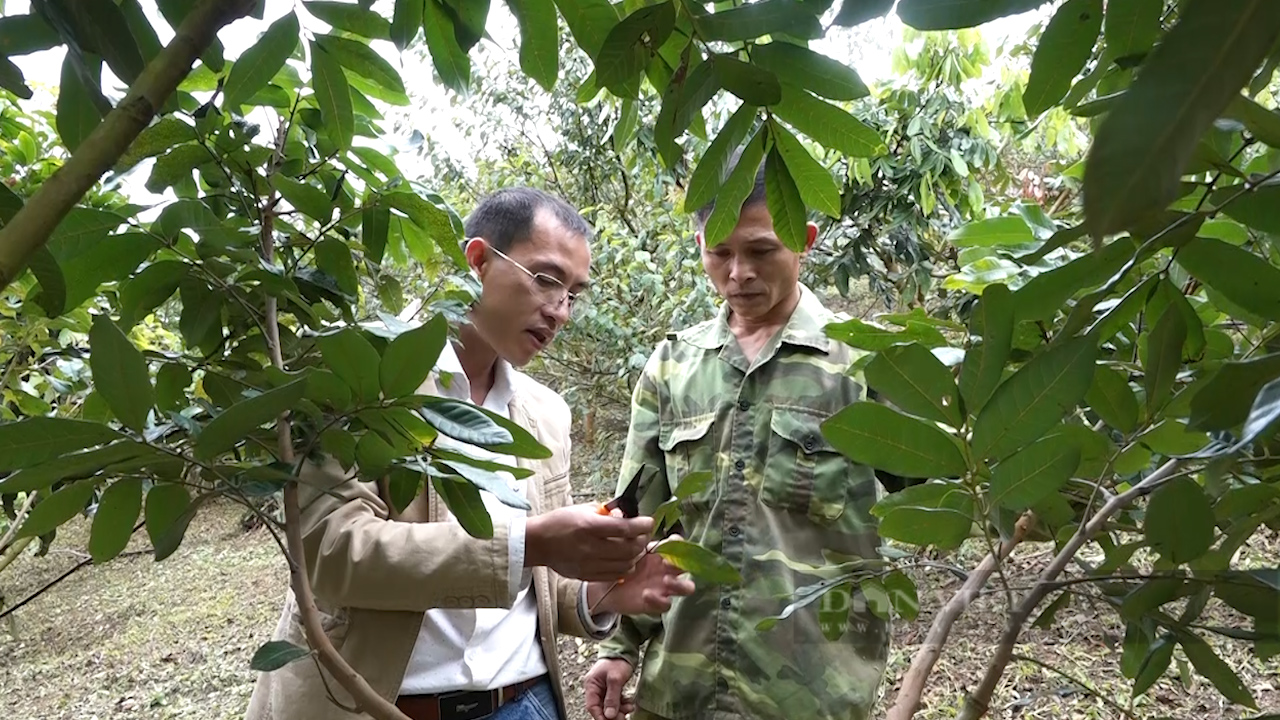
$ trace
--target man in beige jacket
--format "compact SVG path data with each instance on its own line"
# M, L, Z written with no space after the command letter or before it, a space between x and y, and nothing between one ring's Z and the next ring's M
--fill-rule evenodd
M558 394L517 370L544 349L566 322L588 286L590 227L575 210L559 199L536 190L515 187L487 197L466 221L466 257L483 290L457 342L447 345L422 392L467 400L525 426L553 455L544 461L518 460L454 442L452 449L533 472L525 479L505 478L532 508L527 512L500 504L485 492L485 504L495 522L492 540L469 537L435 494L430 484L401 515L394 514L374 483L360 482L334 462L304 469L302 519L307 565L325 631L339 652L372 686L414 720L555 720L566 716L555 639L558 632L602 640L616 628L618 614L658 614L669 608L672 596L692 593L693 584L656 554L643 555L653 520L598 515L595 505L571 505L569 483L570 409ZM260 676L248 709L248 720L349 720L352 700L318 664L304 660ZM274 637L307 646L295 598L290 591Z

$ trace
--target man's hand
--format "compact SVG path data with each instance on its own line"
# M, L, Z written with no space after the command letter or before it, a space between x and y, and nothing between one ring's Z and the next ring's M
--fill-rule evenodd
M633 668L627 660L620 658L599 660L584 678L584 683L587 711L594 720L615 720L629 716L635 709L632 698L622 698L622 690L632 675Z
M622 583L590 583L587 589L588 606L592 614L605 613L616 613L626 615L659 615L670 609L673 596L686 596L694 593L695 585L691 579L684 577L685 573L652 550L658 543L649 544L649 552L642 557L632 572L624 577ZM678 539L678 535L668 539Z
M629 574L644 549L654 524L650 516L630 519L598 514L597 505L583 504L563 508L528 518L526 525L525 566L547 566L563 577L592 581L610 581Z

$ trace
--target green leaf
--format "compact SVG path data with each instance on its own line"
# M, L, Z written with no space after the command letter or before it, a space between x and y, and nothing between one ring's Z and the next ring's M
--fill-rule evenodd
M805 251L807 244L807 213L798 189L777 149L769 151L765 166L766 203L770 213L776 234L786 247L797 253Z
M1280 5L1264 0L1242 0L1225 6L1213 0L1191 0L1182 7L1179 20L1146 59L1141 73L1100 125L1086 161L1085 192L1086 221L1091 234L1098 239L1128 227L1148 213L1161 209L1181 194L1181 177L1193 156L1200 139L1247 82L1280 33Z
M387 243L390 225L390 209L379 205L372 205L366 204L362 209L361 215L362 219L361 240L367 259L377 265L382 263Z
M102 119L102 115L92 98L91 92L97 88L86 88L82 74L76 68L77 61L71 52L63 60L56 112L56 128L64 146L73 153L96 128ZM97 78L99 71L100 63L86 61L89 76Z
M479 539L491 539L494 535L493 521L476 486L460 478L445 476L432 476L432 482L438 494L450 512L468 534Z
M751 192L764 154L765 144L763 127L746 145L739 157L737 164L730 172L716 197L715 206L705 225L704 234L706 246L712 249L730 235L737 224L742 205Z
M798 190L804 206L820 211L830 217L838 218L841 214L841 204L840 189L829 171L819 163L787 129L780 124L774 123L770 125L770 135L774 142L774 151L780 155Z
M649 57L649 52L641 42L648 36L648 46L655 48L661 46L671 34L675 20L675 8L672 2L668 1L638 8L625 17L610 30L599 50L593 57L597 81L618 97L634 97L638 88L636 84Z
M781 41L776 41L752 47L750 58L753 64L775 74L779 80L786 84L801 88L821 97L839 101L849 101L867 97L871 92L853 69L833 59L804 47Z
M207 460L212 459L234 447L240 440L262 425L277 420L281 414L295 407L302 398L306 388L306 379L300 379L235 403L211 420L197 436L192 452L198 459Z
M856 462L903 477L916 478L958 477L966 472L967 464L955 441L933 425L907 416L883 405L863 401L846 407L821 424L823 434L838 451Z
M145 446L131 441L121 441L95 449L65 455L19 470L0 482L0 492L5 494L45 489L62 480L70 478L77 479L92 475L109 466L138 458L150 452Z
M339 150L346 150L350 148L354 134L355 124L350 87L337 58L321 47L316 41L311 41L312 77L311 82L328 137Z
M84 480L66 485L51 495L37 502L18 532L16 537L39 537L54 530L85 510L87 504L92 497L98 481L92 480Z
M177 547L185 530L184 518L189 522L189 511L193 510L189 492L186 487L175 483L164 483L153 486L147 493L144 514L145 525L156 553L157 562L171 554Z
M346 243L335 237L328 237L315 244L316 265L318 269L333 278L340 290L347 295L354 297L359 293L359 279L353 261L352 254Z
M379 375L383 396L387 398L400 398L417 392L434 367L448 340L448 323L443 314L436 314L426 323L415 329L402 333L389 343L379 364Z
M1045 4L1048 0L901 0L897 6L897 14L903 23L918 30L940 30L959 29L978 26L995 19L1028 11Z
M720 10L712 14L694 15L693 20L699 37L705 41L737 42L755 39L767 34L784 34L803 39L815 39L822 36L822 28L816 13L822 9L813 7L813 3L806 4L795 0L765 0Z
M1081 451L1066 435L1051 435L1029 445L1002 461L993 468L989 492L992 503L1016 512L1030 508L1061 489L1076 471L1081 462Z
M133 528L142 508L142 480L137 478L124 478L110 485L102 495L93 520L89 544L89 551L95 563L104 563L116 557L125 549L133 532Z
M986 286L980 300L975 307L970 322L970 335L981 335L983 342L972 345L966 352L959 380L959 388L966 412L976 417L1000 383L1011 350L1014 324L1014 305L1009 288L1001 283Z
M723 557L697 544L684 540L671 539L657 545L656 552L664 557L670 563L699 579L709 583L725 585L741 585L742 577L739 571Z
M378 374L375 370L381 361L377 351L357 330L345 328L336 333L316 338L316 343L320 350L326 367L334 372L354 390L358 399L365 402L372 402L378 400L380 391Z
M298 47L300 32L298 19L294 12L290 12L271 24L257 42L243 53L233 64L223 89L225 107L236 107L243 104L269 83L284 66L286 61Z
M1151 644L1142 663L1133 687L1133 696L1137 697L1143 694L1158 680L1164 675L1170 664L1174 647L1172 639L1168 636L1163 636Z
M950 372L929 350L917 343L889 347L878 353L864 369L867 384L892 403L906 412L958 428L963 425L957 388Z
M771 108L773 113L792 127L828 148L855 157L871 157L887 153L887 147L877 132L846 111L817 98L802 90L782 85L782 100Z
M8 423L0 423L0 471L8 471L31 467L75 451L120 439L120 434L104 424L66 418L44 417L32 417Z
M530 503L514 491L508 484L506 480L495 472L478 466L470 462L456 462L451 461L443 463L446 467L476 487L492 494L501 502L507 506L527 511L531 509Z
M1106 4L1104 35L1107 50L1114 58L1124 58L1147 52L1154 44L1161 31L1160 19L1164 9L1164 0L1120 0Z
M9 91L21 99L28 100L33 97L33 92L27 84L20 68L6 57L0 55L0 87Z
M945 549L958 547L969 535L973 524L974 509L972 496L957 482L930 482L908 487L898 492L890 494L876 504L870 512L880 519L878 531L880 536L919 546L934 546Z
M423 25L430 54L437 72L446 87L458 93L465 93L470 83L470 63L468 55L460 46L456 37L453 20L441 5L439 0L425 0Z
M391 464L400 453L389 443L375 432L367 432L358 439L355 449L356 462L359 466L361 475L368 479L381 478L387 471Z
M1249 132L1272 148L1280 147L1280 115L1274 111L1266 108L1247 96L1241 95L1233 100L1226 113L1226 117L1237 120L1244 125ZM1270 186L1264 186L1258 190L1265 189ZM1216 192L1214 198L1220 197Z
M311 655L311 651L307 649L282 640L273 640L262 645L255 652L250 664L251 669L260 672L271 672L291 663L307 658Z
M190 268L185 262L174 260L162 260L148 266L122 285L119 293L120 303L121 325L125 328L131 328L172 296L188 273Z
M968 223L954 230L948 237L948 242L960 247L985 247L1019 245L1035 242L1033 232L1021 216L1006 216L986 219Z
M146 158L157 156L182 143L196 140L196 133L192 126L174 117L163 117L142 131L114 167L115 171L122 172L133 167Z
M459 464L494 472L504 472L510 474L513 478L522 479L532 476L535 472L530 468L508 465L498 462L481 460L462 453L446 450L433 446L428 451L432 457L448 463L456 469Z
M186 390L191 386L193 379L191 371L185 366L177 363L169 363L162 366L157 373L156 382L156 391L158 407L162 410L179 410L187 406Z
M148 191L159 194L165 190L184 181L190 181L192 171L200 166L214 161L208 151L197 144L184 144L177 146L156 160L145 186Z
M1144 385L1146 392L1146 402L1149 415L1154 415L1164 404L1170 395L1178 372L1181 367L1182 350L1187 334L1186 321L1177 307L1167 306L1148 336L1144 372Z
M1192 398L1189 426L1194 429L1205 430L1224 430L1234 428L1246 422L1254 399L1265 385L1280 376L1280 354L1273 354L1249 360L1225 363Z
M686 73L683 83L675 79L667 84L659 114L655 122L654 137L662 160L669 167L674 166L681 153L679 146L675 142L690 126L696 117L702 122L701 110L720 89L712 62L699 62Z
M781 86L776 75L771 72L728 55L714 55L709 60L721 86L747 103L759 106L773 105L781 100Z
M919 613L919 600L916 585L909 577L900 571L895 570L883 578L883 584L895 613L900 617L909 622L914 621Z
M1089 60L1102 27L1103 15L1103 0L1067 0L1056 12L1042 34L1033 56L1030 75L1023 96L1023 103L1029 118L1038 116L1062 100L1071 86L1071 82Z
M559 29L553 0L506 0L509 8L518 21L521 36L520 47L520 67L526 75L533 79L548 93L552 90L558 77L559 63Z
M1280 269L1251 252L1221 241L1197 237L1179 249L1176 258L1179 264L1198 279L1247 311L1273 321L1280 321L1280 285Z
M423 24L425 0L395 0L393 15L390 28L391 38L397 49L403 52L414 40Z
M893 8L894 0L843 0L840 8L834 20L835 25L845 27L852 27L872 19L884 16Z
M975 458L1002 459L1043 436L1083 399L1091 385L1097 348L1092 339L1085 337L1069 340L1032 359L998 387L975 421L972 439L972 450Z
M440 397L427 397L420 410L425 420L440 432L462 442L481 447L505 444L513 442L512 434L474 406L466 402Z
M195 5L188 0L157 0L157 4L163 16L170 26L175 29L179 27L186 16ZM215 37L201 56L204 63L212 73L221 73L225 65L223 55L223 46Z
M403 191L386 194L382 197L390 207L405 213L414 224L428 233L437 246L452 260L458 268L467 268L468 264L461 248L462 236L447 207L421 196L413 192ZM427 258L417 258L421 261Z
M1101 285L1115 274L1134 254L1134 245L1131 239L1121 239L1104 246L1101 250L1093 252L1047 272L1036 275L1013 295L1016 321L1034 321L1051 319L1064 309L1069 299L1078 293Z
M618 10L607 0L555 0L555 3L578 46L591 57L596 57L604 43L609 32L617 23L619 19Z
M1137 427L1139 408L1136 397L1128 382L1127 374L1110 366L1103 366L1096 369L1092 386L1085 398L1087 404L1108 426L1126 434L1134 431Z
M118 419L129 428L140 433L145 430L149 411L156 402L146 362L141 353L130 341L114 322L104 315L95 316L89 336L91 350L90 361L96 388Z
M1236 672L1216 654L1211 646L1201 638L1190 633L1179 633L1179 641L1187 658L1200 674L1211 681L1221 694L1233 703L1254 709L1258 708L1255 698Z
M292 207L323 225L328 223L332 216L332 206L326 192L308 183L294 180L279 174L273 174L270 179L272 185Z
M383 40L391 40L391 24L378 14L354 4L347 2L309 0L302 3L309 13L335 28L370 39Z
M1280 380L1273 380L1265 385L1258 393L1254 401L1248 417L1245 421L1240 439L1234 449L1241 449L1261 438L1270 437L1280 421Z
M730 118L708 147L691 176L684 202L684 211L691 213L712 202L721 188L730 169L729 163L733 152L740 146L751 130L756 117L757 107L743 104ZM783 149L785 161L788 152ZM797 171L793 168L793 176ZM817 209L823 209L815 204Z
M316 40L322 48L331 53L344 68L382 87L394 92L405 93L405 87L399 72L367 44L346 38L330 35L317 35Z
M11 15L0 18L0 55L10 58L49 49L60 45L63 41L56 31L36 13L21 15Z
M1195 560L1208 551L1213 542L1215 522L1212 506L1203 489L1192 479L1181 477L1172 480L1161 486L1154 492L1149 500L1144 521L1144 531L1147 542L1166 560L1175 564L1181 564Z
M949 344L937 328L931 325L919 322L909 321L904 330L894 330L879 326L857 319L852 319L844 322L830 324L825 329L826 334L832 338L856 348L873 351L880 351L896 344L916 342L927 347L944 347Z

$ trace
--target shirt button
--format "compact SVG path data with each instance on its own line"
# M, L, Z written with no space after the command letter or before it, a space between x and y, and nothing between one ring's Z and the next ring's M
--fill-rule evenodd
M735 462L734 466L736 470L742 471L745 467L745 461L740 459Z
M803 443L803 446L806 451L812 451L816 446L816 440L812 437L806 437Z
M722 608L726 609L730 608L731 604L731 600L727 597L721 599L720 605L721 603Z
M739 401L737 406L740 411L746 411L750 408L750 403L745 399Z
M738 525L734 525L729 528L730 535L735 537L740 534L740 529Z

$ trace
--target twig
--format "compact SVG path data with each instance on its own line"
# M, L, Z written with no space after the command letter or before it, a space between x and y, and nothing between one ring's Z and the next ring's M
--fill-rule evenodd
M910 667L904 678L895 703L888 713L888 720L910 720L918 710L927 680L940 656L954 624L978 595L998 566L1027 535L1035 521L1035 515L1027 511L1017 521L1012 536L1001 544L998 555L988 555L969 575L967 580L935 617L924 643L915 653Z
M7 617L48 591L81 569L93 563L92 558L85 558L57 577L40 588L34 591L22 600L0 612L0 619ZM143 526L145 522L137 522L130 534L136 533ZM143 551L128 554L139 554Z
M37 491L27 492L23 505L18 511L10 525L8 530L0 541L0 554L3 554L15 537L27 514L31 508L38 493Z
M1053 588L1053 583L1075 556L1082 546L1101 531L1111 516L1128 506L1135 500L1176 475L1182 460L1175 458L1167 462L1128 490L1110 500L1078 530L1040 575L1034 588L1028 592L1008 619L995 653L977 690L966 697L959 720L977 720L986 714L996 687L1013 654L1016 643L1024 625L1036 607Z
M1136 720L1136 716L1131 712L1105 696L1084 681L1078 679L1046 662L1019 654L1014 654L1012 659L1030 663L1071 682L1089 695L1101 701L1125 717Z

